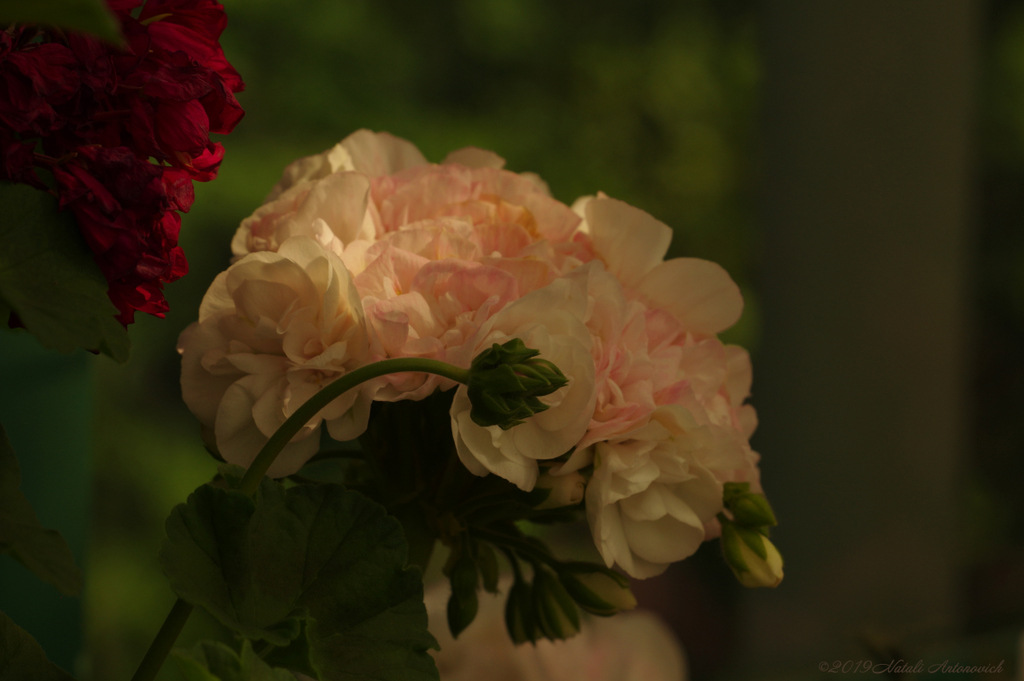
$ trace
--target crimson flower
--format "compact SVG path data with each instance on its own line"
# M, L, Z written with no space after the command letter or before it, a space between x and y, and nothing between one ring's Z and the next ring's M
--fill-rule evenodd
M132 324L136 310L163 317L168 306L161 287L188 272L187 260L177 243L181 212L187 212L193 200L192 181L209 181L215 177L224 153L222 145L210 140L210 133L229 134L244 114L233 93L243 90L243 80L227 60L218 40L227 23L222 4L210 0L137 0L108 0L108 6L120 21L126 46L118 49L92 36L27 25L12 26L0 33L0 180L26 183L57 194L61 207L71 210L88 245L108 281L110 297L119 310L119 322Z

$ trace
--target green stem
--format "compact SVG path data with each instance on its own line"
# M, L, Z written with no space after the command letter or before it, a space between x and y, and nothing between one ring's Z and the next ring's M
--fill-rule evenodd
M412 372L431 373L463 383L467 382L470 372L438 360L423 358L392 358L366 365L344 375L323 388L295 411L278 429L260 451L240 482L240 490L251 496L279 453L309 420L336 398L366 381L391 373ZM192 610L192 605L179 598L175 603L135 673L131 681L153 681L183 628Z
M145 656L133 676L131 681L153 681L183 628L193 608L193 606L179 597L175 603L156 636Z
M240 489L247 494L252 495L279 453L309 420L332 401L349 390L368 380L392 373L407 372L420 372L436 374L464 384L468 379L469 371L437 360L422 358L393 358L366 365L346 374L322 389L300 407L282 424L257 455L245 474L240 484Z

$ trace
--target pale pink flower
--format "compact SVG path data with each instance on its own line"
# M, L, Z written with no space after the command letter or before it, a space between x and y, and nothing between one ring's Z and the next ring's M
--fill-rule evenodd
M731 430L715 426L702 415L699 403L691 400L690 409L678 404L658 407L645 425L619 437L594 445L594 472L586 491L587 516L595 543L607 566L617 564L633 577L644 578L660 574L672 563L692 555L706 538L706 527L722 509L722 483L714 473L734 471L746 465L747 450Z
M248 253L262 251L274 251L291 236L304 235L313 237L325 248L340 256L346 248L357 242L357 248L365 248L375 235L374 222L366 207L371 177L389 174L427 163L421 153L410 143L388 134L359 130L326 152L297 160L288 166L262 206L242 222L232 241L232 252L236 261Z
M199 318L180 335L178 348L182 356L182 391L185 402L204 427L206 436L227 462L248 466L269 438L295 410L326 385L366 362L370 347L360 304L351 277L339 258L308 237L297 236L281 244L277 253L264 252L248 255L216 278L202 302ZM325 420L332 437L344 441L358 436L366 427L372 395L366 389L346 392L314 416L277 457L268 474L275 478L293 473L318 451L320 426Z
M420 357L436 359L464 368L469 366L477 348L482 326L493 313L519 297L516 280L502 270L459 259L428 260L404 250L388 246L356 279L374 338L375 354L384 357ZM455 382L431 374L407 373L387 376L376 400L421 399L438 388L445 390L454 387Z
M718 264L695 258L665 259L672 230L642 210L602 194L580 199L570 208L554 199L538 176L504 170L504 159L489 151L470 147L453 152L440 164L429 164L411 143L386 134L360 130L322 154L300 159L288 167L263 206L243 222L232 244L236 259L254 251L275 251L296 234L308 237L350 271L366 320L366 361L394 357L431 357L463 368L492 343L518 336L569 375L570 385L544 399L552 408L507 431L472 424L465 388L456 393L450 415L459 458L475 475L497 474L528 490L536 483L539 461L561 460L547 470L565 476L593 465L586 501L595 541L609 565L617 562L635 576L655 574L720 531L711 511L721 506L721 483L744 480L760 491L757 457L747 442L758 421L752 407L744 404L750 390L750 361L743 349L723 345L715 336L738 320L744 304L738 287ZM379 380L363 392L381 400L420 399L438 389L453 389L453 381L421 373L405 373Z

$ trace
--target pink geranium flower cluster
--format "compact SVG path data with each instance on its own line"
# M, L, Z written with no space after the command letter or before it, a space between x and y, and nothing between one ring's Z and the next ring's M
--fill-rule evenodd
M747 442L757 423L753 408L744 404L752 382L749 357L742 348L723 345L716 336L739 318L744 304L738 287L718 264L695 258L665 259L672 230L640 209L601 194L581 198L571 207L554 199L537 176L509 172L498 155L472 147L451 153L441 164L429 164L412 144L384 133L358 131L327 152L293 162L264 204L242 223L231 245L237 262L212 285L197 322L181 336L183 395L226 460L248 466L259 447L309 394L309 383L325 384L349 370L341 363L358 358L356 364L392 357L426 357L466 368L480 351L516 336L560 368L570 383L542 399L550 408L508 430L474 424L464 386L455 393L451 412L452 430L460 460L474 474L500 476L528 491L538 484L582 486L594 542L608 565L617 564L636 578L651 576L693 553L701 542L717 534L725 482L748 482L759 491L758 457ZM313 419L277 460L271 475L293 474L317 449L312 437L325 420L330 431L352 437L365 429L371 400L416 400L456 386L451 380L418 373L386 377L347 399L345 418L336 407ZM337 329L363 323L368 333L339 342ZM358 300L340 305L341 296L326 293L336 280Z
M187 262L178 242L180 211L188 212L193 200L192 180L207 181L215 177L223 155L223 146L210 140L210 133L229 133L244 114L233 93L243 90L241 77L228 62L218 41L227 21L222 6L211 0L149 0L140 8L143 0L109 0L108 5L120 22L126 46L117 48L90 36L34 26L14 26L0 33L0 180L26 183L54 193L75 214L82 234L109 283L109 296L120 312L117 319L127 326L137 310L162 317L168 308L161 286L187 273ZM48 187L38 169L51 171L56 186Z

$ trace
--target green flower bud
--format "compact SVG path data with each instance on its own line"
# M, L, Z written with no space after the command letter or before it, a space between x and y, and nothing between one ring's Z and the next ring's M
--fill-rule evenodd
M463 555L455 563L451 570L450 583L452 592L447 605L447 617L450 631L455 639L471 623L477 614L478 604L477 590L478 586L478 573L476 563L468 555Z
M576 603L586 611L599 616L611 616L620 611L632 609L638 604L629 587L629 579L619 573L592 563L565 563L558 575L562 584Z
M534 574L533 593L537 626L541 633L550 640L558 640L568 638L578 633L580 629L579 613L572 598L556 577L545 570L540 569Z
M510 590L507 598L505 612L506 627L513 642L518 645L523 643L536 641L534 612L531 585L517 579Z
M783 578L783 560L775 545L759 532L738 525L724 518L720 514L719 519L722 526L721 543L725 559L741 584L748 587L776 587Z
M521 339L515 338L502 345L495 344L489 349L479 354L472 362L467 383L467 393L472 406L470 416L475 423L483 427L497 425L506 430L523 423L525 419L549 408L537 398L551 394L567 384L568 380L556 366L549 361L537 358L539 351L527 348Z
M738 525L753 528L773 526L777 525L777 521L772 509L764 495L749 492L749 483L725 483L723 497L723 505L730 511L732 518Z
M538 478L534 489L550 490L548 496L540 503L534 507L539 510L557 508L578 504L583 501L586 481L583 475L576 471L563 475L552 475L549 468L545 468Z

